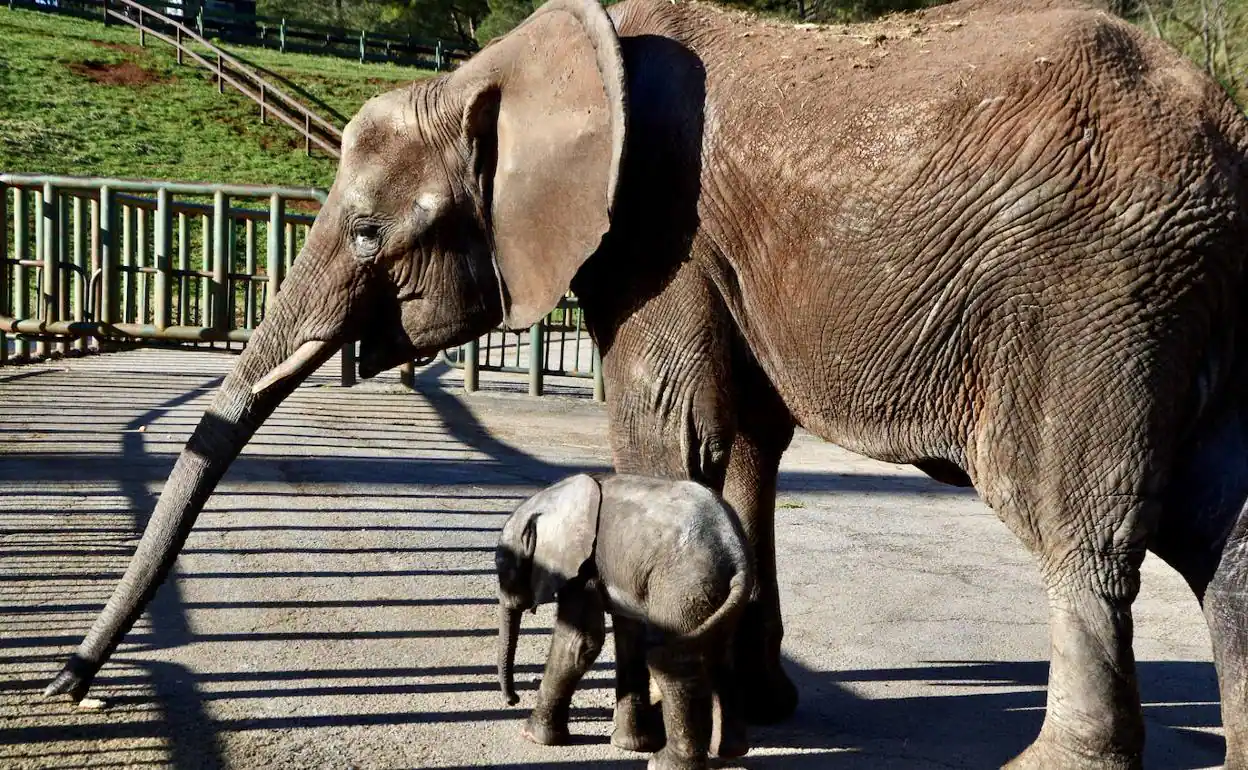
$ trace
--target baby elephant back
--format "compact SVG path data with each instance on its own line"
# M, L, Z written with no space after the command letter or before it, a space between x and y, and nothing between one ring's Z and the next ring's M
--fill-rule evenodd
M602 480L602 504L596 553L598 569L614 611L634 616L656 629L680 638L698 635L738 614L752 585L751 562L748 545L735 514L716 493L696 483L619 474Z

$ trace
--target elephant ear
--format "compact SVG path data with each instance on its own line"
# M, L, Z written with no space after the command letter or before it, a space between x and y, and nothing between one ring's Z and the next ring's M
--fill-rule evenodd
M597 482L587 475L579 474L554 485L541 494L540 511L535 518L536 540L533 563L533 582L535 605L552 601L567 582L577 577L585 563L593 557L601 502L601 490Z
M582 263L595 252L609 227L625 140L625 99L624 68L613 24L597 0L550 0L507 35L492 42L455 73L453 82L463 86L468 95L463 128L473 146L484 214L488 220L506 327L529 327L555 307Z

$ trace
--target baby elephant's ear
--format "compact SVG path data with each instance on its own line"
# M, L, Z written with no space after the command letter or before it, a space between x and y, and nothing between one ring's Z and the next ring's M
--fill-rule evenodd
M536 520L536 542L533 565L534 597L537 604L552 601L563 586L577 576L583 566L593 555L602 492L597 482L586 474L580 474L559 482L541 493L537 508L541 511Z

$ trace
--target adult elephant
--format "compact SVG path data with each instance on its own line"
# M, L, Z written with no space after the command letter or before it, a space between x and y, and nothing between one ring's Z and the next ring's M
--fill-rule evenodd
M481 334L500 321L521 329L544 315L571 284L604 357L613 454L618 470L697 479L721 489L740 514L757 553L758 586L738 641L738 662L755 720L781 719L795 707L796 692L779 667L781 624L774 563L773 508L778 463L796 425L871 458L914 464L940 480L971 485L1038 557L1051 608L1052 655L1047 713L1039 738L1013 762L1015 767L1139 767L1144 731L1133 660L1131 607L1147 547L1180 570L1205 605L1221 684L1229 768L1248 768L1247 526L1239 517L1248 488L1243 299L1248 248L1248 129L1216 84L1173 51L1102 12L1049 1L972 0L867 27L797 28L686 1L628 0L605 11L592 0L553 0L455 72L374 98L349 124L333 189L279 297L187 444L118 589L48 692L81 695L166 574L201 507L232 460L282 399L347 340L361 340L360 373L366 376Z

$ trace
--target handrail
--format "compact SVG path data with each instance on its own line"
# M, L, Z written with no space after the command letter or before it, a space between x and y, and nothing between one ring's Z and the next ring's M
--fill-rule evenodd
M215 74L220 89L223 82L227 82L241 93L259 104L263 118L267 110L305 136L305 148L310 152L309 143L314 143L334 159L340 158L339 146L343 135L338 128L239 61L185 25L162 13L133 0L100 0L106 16L117 19L162 40ZM215 66L193 49L182 43L181 37L188 37L210 51L217 58ZM152 17L176 31L172 38L144 22L145 16ZM116 3L135 10L138 14L137 21L125 13L109 8ZM223 70L222 62L226 63L248 83L241 83ZM266 94L272 94L280 100L277 104L266 100ZM328 139L312 131L312 124L318 126ZM292 115L302 117L301 121Z
M326 191L316 188L296 188L264 185L242 184L216 184L172 181L111 178L107 177L10 173L0 173L0 183L15 186L32 187L50 184L57 188L92 190L108 187L114 191L139 192L157 192L162 189L178 194L196 194L211 195L219 191L231 196L259 197L276 194L286 199L313 200L323 203L327 196Z

